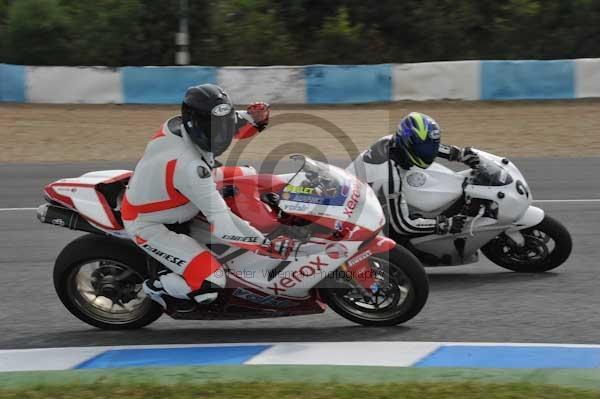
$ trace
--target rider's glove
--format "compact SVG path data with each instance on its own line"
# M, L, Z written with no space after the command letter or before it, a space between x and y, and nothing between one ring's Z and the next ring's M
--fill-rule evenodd
M284 260L288 258L296 246L296 241L286 236L280 236L272 240L266 239L256 252L259 255L271 257L271 258Z
M253 125L260 131L264 130L268 124L269 120L270 110L270 105L266 103L262 102L257 102L250 104L247 108L247 113L251 116L253 121Z
M470 168L475 169L479 166L480 163L480 159L477 153L470 147L466 147L461 150L460 149L460 154L458 160L459 161L469 166Z
M456 234L462 232L466 222L467 217L463 215L458 215L448 218L445 216L440 216L436 217L436 228L435 233L439 235L450 234Z

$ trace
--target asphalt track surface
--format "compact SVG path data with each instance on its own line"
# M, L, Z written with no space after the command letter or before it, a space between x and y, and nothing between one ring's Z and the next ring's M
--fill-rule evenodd
M430 269L431 294L428 303L420 315L404 325L386 328L367 328L355 325L329 311L322 315L243 321L175 321L165 316L149 327L141 330L124 332L110 332L94 329L76 319L64 308L55 295L51 279L53 263L60 250L79 233L38 223L33 210L9 210L3 209L36 207L42 202L41 191L43 185L61 177L72 177L91 170L131 167L131 163L105 163L82 164L0 164L0 271L0 349L17 348L149 344L304 341L455 341L502 342L600 343L600 285L598 257L600 253L600 201L566 202L542 202L537 204L565 224L572 234L574 243L573 254L566 264L552 272L541 274L519 274L504 270L483 259L476 265L446 268ZM553 200L600 199L600 158L575 159L520 159L515 161L524 171L536 199Z

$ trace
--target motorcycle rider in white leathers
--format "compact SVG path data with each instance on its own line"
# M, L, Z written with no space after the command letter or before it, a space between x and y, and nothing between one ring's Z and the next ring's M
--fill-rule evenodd
M412 214L403 194L405 178L409 170L414 167L426 169L439 157L452 161L462 162L475 169L480 162L478 155L470 147L460 148L440 143L441 130L434 119L422 113L412 112L401 119L395 134L382 137L368 149L362 153L345 169L371 185L382 201L387 216L389 236L400 243L405 243L410 238L419 235L457 233L462 231L466 217L459 214L450 218L441 215L432 220Z
M192 221L200 212L210 224L210 231L216 242L229 244L275 258L287 258L292 241L283 236L271 241L265 238L262 233L231 212L221 196L213 179L213 170L217 164L214 158L226 150L234 138L241 139L250 137L267 127L269 117L269 106L264 103L254 103L245 111L235 111L229 97L219 86L209 84L188 88L182 104L182 114L167 120L150 141L132 176L122 202L121 211L125 228L137 245L171 271L160 273L158 279L144 282L144 291L153 299L165 307L172 298L208 303L216 299L220 289L225 287L226 277L217 258L202 244L185 234L179 234L168 229L166 225L181 224Z

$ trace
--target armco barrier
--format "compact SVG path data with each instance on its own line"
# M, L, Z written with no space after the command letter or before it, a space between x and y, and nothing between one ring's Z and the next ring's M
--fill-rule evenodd
M212 67L125 67L121 69L123 89L124 103L154 104L168 104L181 102L183 94L188 87L202 83L216 83L216 68Z
M5 102L26 102L25 75L25 66L15 65L0 64L0 101Z
M392 100L392 88L391 63L381 65L349 65L345 66L325 65L306 66L306 90L308 103L313 104L365 103L374 102L384 102Z
M406 64L282 66L260 67L126 67L113 69L104 67L36 67L0 64L0 102L172 104L179 103L187 87L203 83L216 83L225 88L239 105L260 99L275 104L340 104L382 102L404 100L439 100L444 99L477 100L566 99L590 97L600 97L600 59L579 59L575 60L529 61L465 61Z
M571 60L559 60L555 61L481 61L481 99L485 100L542 99L568 99L575 98L575 62Z
M26 67L26 76L27 98L29 102L62 103L92 103L96 104L109 103L124 103L121 79L121 74L118 70L104 67Z

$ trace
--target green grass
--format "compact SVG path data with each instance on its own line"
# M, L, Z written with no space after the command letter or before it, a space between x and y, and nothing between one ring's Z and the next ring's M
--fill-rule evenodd
M456 398L460 399L481 398L545 398L600 398L600 369L513 369L509 370L495 369L423 368L317 366L254 366L228 366L106 369L34 372L0 373L0 399L9 398L131 398L259 398L263 399L278 398L321 398L332 399L353 398L435 399Z
M494 399L536 399L599 398L600 392L587 390L521 383L495 384L486 384L466 382L410 383L390 383L374 385L339 384L309 384L282 382L245 382L232 384L217 383L213 384L184 384L180 385L136 384L115 385L103 383L92 385L87 384L64 386L41 386L8 390L0 390L0 398L63 399L84 399L123 398L134 399L197 398L234 399L238 398L253 399L272 399L303 398L326 399L384 398L421 399L473 399L477 398Z

